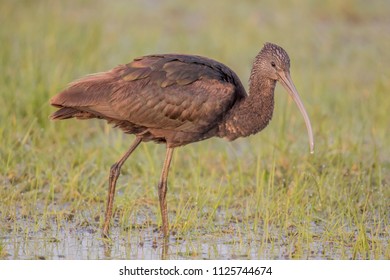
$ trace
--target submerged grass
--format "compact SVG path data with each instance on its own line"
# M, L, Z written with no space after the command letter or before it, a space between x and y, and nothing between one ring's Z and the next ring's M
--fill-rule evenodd
M390 86L388 71L390 40L389 4L385 1L299 1L299 5L249 1L233 5L220 1L198 1L191 3L180 1L101 1L2 1L0 12L0 65L1 69L0 112L0 257L6 259L172 258L177 259L275 258L320 259L389 259L390 151L388 146L390 101L387 97ZM105 70L143 54L172 52L193 53L212 57L232 67L246 83L252 60L266 40L280 44L289 52L292 62L292 76L311 118L316 140L316 153L310 156L303 121L295 106L281 89L277 87L274 117L269 127L258 135L228 143L218 138L176 149L169 178L168 206L172 230L168 253L163 250L158 231L160 220L156 186L164 156L164 146L143 143L125 165L118 183L112 241L107 244L100 237L106 198L108 170L133 140L100 121L77 121L49 122L48 115L54 110L47 104L50 98L72 80L88 73Z

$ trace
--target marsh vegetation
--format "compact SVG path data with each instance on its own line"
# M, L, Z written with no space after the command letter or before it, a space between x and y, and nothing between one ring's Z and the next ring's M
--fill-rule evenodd
M309 153L305 126L299 111L281 87L277 86L274 116L269 126L258 135L229 142L219 139L212 139L177 149L172 162L167 196L172 233L165 259L389 259L390 205L389 91L390 23L388 1L298 1L294 4L280 4L273 1L243 1L229 4L225 1L106 1L0 1L0 30L0 259L121 259L126 258L149 259L161 258L163 251L158 229L161 224L156 186L166 150L162 145L143 144L125 164L118 182L111 242L102 241L100 231L104 217L109 167L121 156L133 139L102 121L76 121L50 122L48 116L54 111L47 101L69 82L86 74L106 70L144 54L177 52L203 55L220 61L233 68L246 85L253 59L265 41L277 43L287 50L292 60L291 74L311 119L316 141L315 155Z

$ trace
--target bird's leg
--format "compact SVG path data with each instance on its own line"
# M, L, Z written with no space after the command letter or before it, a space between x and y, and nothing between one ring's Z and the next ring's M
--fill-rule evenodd
M104 238L109 236L108 231L109 231L110 221L112 214L113 203L115 194L116 183L118 178L119 177L121 168L124 163L141 142L143 140L139 137L136 137L129 149L120 159L120 160L111 166L109 178L109 188L108 193L107 206L105 216L105 220L103 228L103 234Z
M172 157L173 149L174 148L167 147L166 155L163 167L162 172L158 186L158 191L160 207L162 219L162 229L164 237L167 237L169 234L169 226L168 222L167 205L166 201L167 185L167 181L168 173Z

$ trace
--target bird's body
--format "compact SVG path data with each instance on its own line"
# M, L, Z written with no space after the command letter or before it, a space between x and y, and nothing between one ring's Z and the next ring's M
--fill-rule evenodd
M165 196L166 192L168 171L173 148L216 136L232 140L259 132L268 124L272 116L274 104L274 90L276 81L280 81L293 96L305 118L312 144L311 128L307 116L289 76L290 61L286 52L281 48L273 44L267 43L255 59L250 78L249 94L247 94L239 78L230 68L214 60L199 56L171 54L143 56L127 64L119 66L107 72L90 75L73 83L65 90L54 97L51 101L52 105L61 108L51 115L52 119L60 119L77 118L81 119L98 118L104 119L120 128L126 133L136 135L136 139L126 154L111 168L109 196L103 234L108 235L108 228L111 215L116 181L123 163L141 142L150 141L167 144L167 155L159 185L159 195L162 214L164 235L168 235L168 226Z
M167 54L140 57L128 64L119 66L107 72L90 75L75 82L66 90L56 96L51 100L51 104L62 108L52 115L52 119L62 119L75 117L80 119L95 118L103 118L119 127L126 133L138 135L144 141L151 141L166 143L170 147L175 147L217 136L233 140L241 136L247 136L260 130L268 124L273 112L273 94L266 96L261 95L256 105L266 107L266 111L259 108L255 108L259 113L258 118L252 118L245 128L242 121L234 122L236 115L242 117L251 113L246 107L243 111L238 109L247 103L250 105L254 102L248 102L248 96L241 82L235 73L229 68L221 63L204 57L186 55ZM273 92L274 85L268 89Z

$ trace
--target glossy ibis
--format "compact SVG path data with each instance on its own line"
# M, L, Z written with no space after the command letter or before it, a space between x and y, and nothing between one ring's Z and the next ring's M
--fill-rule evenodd
M73 82L63 91L51 99L51 105L61 108L51 115L51 119L56 120L73 118L82 119L98 118L104 119L122 129L126 133L136 136L127 152L110 169L108 197L103 234L108 236L117 179L123 164L141 142L152 141L166 144L166 155L158 188L158 192L162 221L162 232L166 237L169 233L166 198L168 173L174 148L215 136L231 140L257 133L266 127L271 119L274 107L274 91L277 81L281 83L296 103L305 121L309 137L311 153L313 151L314 143L310 121L290 76L290 58L284 49L272 43L266 43L254 60L249 81L249 94L247 94L238 76L229 68L220 62L200 56L173 54L150 55L137 58L127 64L118 66L109 71L90 75Z

